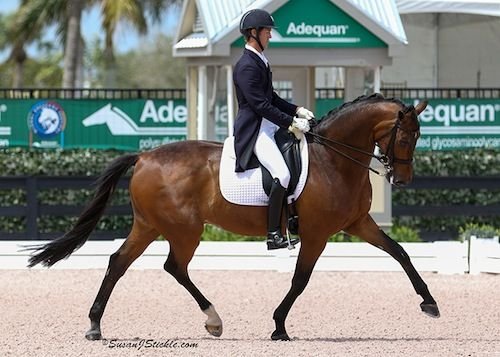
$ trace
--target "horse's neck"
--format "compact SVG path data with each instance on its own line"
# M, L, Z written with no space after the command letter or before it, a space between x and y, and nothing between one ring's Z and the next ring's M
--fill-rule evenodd
M363 111L363 113L359 115L351 115L347 113L332 121L328 127L324 129L324 136L331 139L366 151L372 151L374 148L373 132L376 124L378 123L376 115L368 111Z

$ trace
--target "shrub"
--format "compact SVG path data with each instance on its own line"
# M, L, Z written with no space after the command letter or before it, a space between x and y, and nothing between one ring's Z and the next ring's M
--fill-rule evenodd
M494 227L486 224L481 224L469 223L464 226L459 228L460 240L464 241L468 240L471 236L475 236L479 238L491 238L500 236L500 229Z

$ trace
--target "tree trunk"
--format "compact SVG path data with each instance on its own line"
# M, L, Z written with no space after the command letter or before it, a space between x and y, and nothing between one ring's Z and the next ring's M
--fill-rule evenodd
M114 47L112 38L113 34L111 33L106 33L105 43L105 47L103 55L104 57L104 67L105 71L104 76L104 86L107 88L114 88L116 85L116 62L114 54Z
M14 69L12 83L13 88L22 88L24 84L24 62L15 62L14 65Z
M76 74L78 62L80 35L80 23L83 6L83 0L72 0L67 2L68 20L67 34L65 48L64 64L63 83L63 88L74 88L76 81Z
M14 64L14 68L12 82L12 88L21 88L24 84L24 64L27 58L26 52L25 52L23 43L17 43L14 47L11 53L10 58Z
M75 83L78 88L83 88L85 85L84 64L85 40L81 36L80 39L78 49L76 76Z

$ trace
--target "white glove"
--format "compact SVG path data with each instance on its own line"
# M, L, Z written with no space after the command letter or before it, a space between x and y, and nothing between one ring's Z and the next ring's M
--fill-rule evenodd
M310 129L309 123L307 119L294 117L293 120L291 127L293 132L294 127L304 133L309 131Z
M303 107L299 107L296 112L298 118L309 119L307 120L315 118L314 113L309 110Z

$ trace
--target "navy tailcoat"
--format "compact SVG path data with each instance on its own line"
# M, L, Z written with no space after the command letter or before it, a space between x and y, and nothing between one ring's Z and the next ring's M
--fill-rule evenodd
M258 161L253 151L263 117L264 118L283 128L288 128L292 124L293 116L296 112L297 106L279 97L274 91L272 83L272 74L270 70L258 55L247 49L245 49L241 57L236 64L233 73L233 81L235 86L239 109L235 120L234 129L236 163L235 172L241 172L258 166Z

